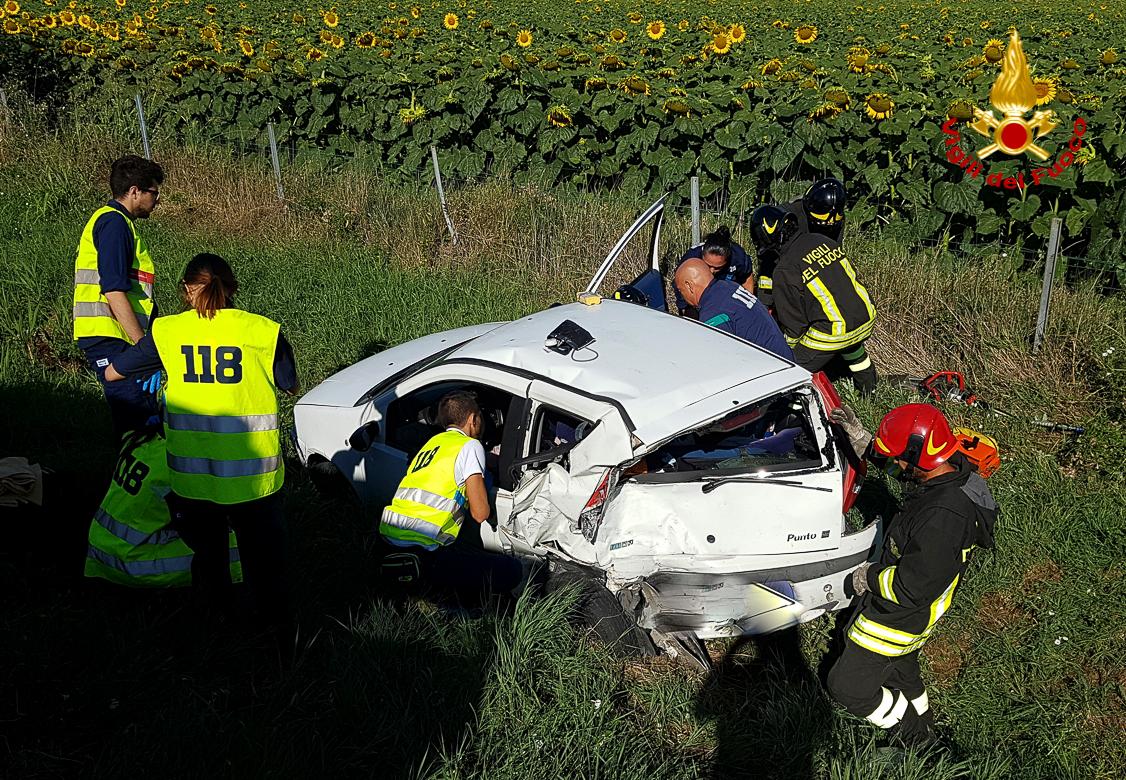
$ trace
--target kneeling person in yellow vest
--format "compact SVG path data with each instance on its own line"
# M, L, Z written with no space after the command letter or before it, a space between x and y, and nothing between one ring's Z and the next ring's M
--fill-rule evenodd
M522 567L514 559L470 549L465 543L453 546L467 517L479 524L487 521L491 514L485 478L485 450L478 437L483 430L482 415L474 396L467 391L454 391L443 397L439 403L438 424L446 430L432 437L411 461L390 505L383 511L379 533L388 544L405 552L418 554L424 565L425 580L455 587L489 583L496 592L511 591L519 582Z
M292 352L276 321L232 307L238 284L228 263L217 255L199 254L187 264L180 284L188 312L155 320L150 334L114 360L105 372L108 382L162 368L167 372L166 405L167 462L171 487L172 526L195 553L192 563L193 584L217 607L228 603L229 576L226 547L229 528L237 532L245 578L265 619L280 627L292 622L285 566L285 527L281 494L284 478L276 389L296 394L298 386Z
M104 579L119 585L158 588L184 586L191 584L190 566L194 554L177 532L170 527L171 517L166 500L170 487L163 430L157 428L134 431L125 435L109 488L90 525L85 572L87 577ZM242 572L235 534L231 532L228 543L230 576L233 582L242 582Z

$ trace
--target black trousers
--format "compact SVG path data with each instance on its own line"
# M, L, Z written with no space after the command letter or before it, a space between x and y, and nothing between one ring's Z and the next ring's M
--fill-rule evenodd
M84 350L84 354L91 369L97 377L105 395L110 410L113 428L118 436L126 432L143 428L158 415L157 397L143 389L135 379L127 379L116 382L106 382L105 377L106 367L119 355L131 345L121 339L106 339L101 342Z
M869 651L846 638L844 650L830 671L828 677L828 689L833 698L852 714L866 718L891 731L904 742L910 744L922 744L933 736L933 716L925 698L921 707L916 703L927 693L921 677L917 651L899 657L888 657Z
M272 626L285 626L293 622L293 613L287 571L287 538L283 507L282 492L278 491L267 497L239 504L227 505L170 494L168 499L172 520L171 524L194 553L191 566L193 586L209 606L222 607L230 604L229 529L236 533L244 580L251 592L256 607L265 621Z
M864 342L835 352L829 352L811 349L801 344L795 345L793 349L796 363L812 373L825 369L831 381L836 381L846 376L850 378L859 392L869 394L875 391L878 377L874 366L866 350ZM843 364L844 370L839 367Z

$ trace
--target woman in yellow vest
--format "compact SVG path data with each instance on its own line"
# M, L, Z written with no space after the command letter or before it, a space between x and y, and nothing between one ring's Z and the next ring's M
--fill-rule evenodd
M298 385L292 352L276 321L232 307L238 284L228 263L214 254L198 254L187 264L180 285L188 311L156 320L150 333L113 361L106 371L107 381L117 381L161 368L167 373L165 424L172 526L194 552L191 568L193 584L217 607L229 603L228 530L233 529L238 537L244 576L264 617L275 626L291 621L285 569L285 528L281 492L284 476L276 390L297 393Z

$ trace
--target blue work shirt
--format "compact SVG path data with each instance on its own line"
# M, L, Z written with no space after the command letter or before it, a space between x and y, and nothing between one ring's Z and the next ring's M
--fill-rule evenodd
M700 321L734 335L771 352L787 360L793 361L793 354L780 329L763 304L753 294L731 281L717 279L706 288L699 301Z
M92 236L98 259L98 271L102 295L111 292L127 292L132 289L133 282L129 274L135 258L134 238L127 221L132 218L127 209L114 198L106 204L120 213L105 213L98 218L93 227ZM79 348L85 350L97 346L106 341L121 341L112 337L98 336L90 336L77 339ZM150 321L158 316L155 301Z
M731 242L731 257L726 271L716 275L716 279L726 280L741 285L754 274L752 264L745 250L739 243ZM692 247L683 255L678 263L677 268L687 260L692 259L702 259L703 243ZM673 288L677 309L682 315L688 307L680 292L674 284Z

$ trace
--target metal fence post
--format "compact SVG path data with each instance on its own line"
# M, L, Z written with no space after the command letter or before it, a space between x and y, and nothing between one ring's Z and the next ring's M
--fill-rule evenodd
M142 105L141 93L135 94L135 101L139 124L143 147L144 156L147 160L152 158L148 133Z
M1055 270L1060 248L1063 219L1057 217L1052 219L1044 271L1042 291L1033 345L1033 354L1038 354L1048 322L1050 301L1055 275Z
M453 245L457 245L457 235L450 216L444 192L436 147L432 145L430 149L434 173L434 177L440 203L442 213L446 223L451 239Z
M691 219L692 225L692 247L701 243L700 214L699 176L692 176L690 182Z
M11 114L7 99L6 91L2 88L0 88L0 110L3 114L5 119L9 119Z
M267 126L271 157L277 192L278 197L280 201L285 201L285 195L282 183L279 158L273 122L268 122Z

